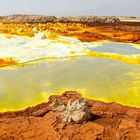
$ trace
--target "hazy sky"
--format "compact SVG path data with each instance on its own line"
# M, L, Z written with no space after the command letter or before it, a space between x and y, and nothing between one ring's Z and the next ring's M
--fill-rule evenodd
M140 16L140 0L0 0L1 1L0 6L0 15L19 14L28 14L47 15L63 16L72 15L114 15L133 16Z

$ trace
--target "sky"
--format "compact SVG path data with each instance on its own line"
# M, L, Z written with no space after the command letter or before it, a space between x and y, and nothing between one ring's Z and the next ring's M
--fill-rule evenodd
M140 0L0 0L0 13L1 17L3 15L22 14L42 15L65 16L71 16L90 15L97 15L102 16L100 15L107 16L140 16Z

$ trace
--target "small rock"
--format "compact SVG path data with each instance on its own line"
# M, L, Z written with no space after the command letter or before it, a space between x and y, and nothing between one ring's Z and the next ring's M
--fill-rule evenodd
M41 38L42 40L47 38L45 34L42 34Z
M78 123L81 122L82 122L87 120L87 116L86 112L76 111L71 115L73 116L71 116L73 121Z
M62 104L61 104L56 100L54 100L51 105L52 110L57 111L64 111L66 106Z
M34 27L33 30L33 32L37 33L37 27Z
M85 101L85 100L78 99L78 100L73 101L69 101L66 107L65 106L65 110L61 115L62 121L66 123L69 123L73 121L73 122L80 123L86 121L90 119L90 114L88 110L88 107Z
M60 116L61 120L65 123L70 123L72 122L81 123L85 121L88 121L91 117L90 113L88 109L88 106L85 99L79 99L72 101L70 100L67 105L64 105L60 103L56 100L53 101L51 105L52 110L57 111L61 111L61 115Z
M39 39L43 39L42 40L47 38L47 37L44 33L40 32L39 32L35 34L35 38Z

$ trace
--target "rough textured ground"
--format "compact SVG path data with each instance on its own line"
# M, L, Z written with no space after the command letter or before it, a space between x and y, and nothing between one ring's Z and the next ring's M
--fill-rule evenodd
M52 104L54 100L60 103L67 104L70 99L75 100L81 98L79 94L71 91L72 92L67 92L60 96L51 96L48 103L44 103L31 108L29 108L23 111L2 113L0 115L0 139L4 140L8 140L12 139L21 140L63 140L101 140L140 140L140 109L130 107L126 107L115 103L105 103L98 101L88 100L87 102L91 116L90 121L86 121L82 123L76 123L72 122L68 124L61 122L58 116L60 115L60 111L56 111L52 110Z
M12 139L19 140L81 140L140 140L140 109L130 107L126 107L115 103L105 103L98 101L88 100L87 103L91 117L90 121L86 121L81 123L76 123L72 122L68 124L61 121L59 117L61 113L60 111L52 109L52 103L56 100L60 103L67 105L69 100L76 100L81 98L79 94L75 92L67 92L60 96L50 96L49 102L41 104L31 108L21 111L16 112L12 112L0 113L0 140L10 140ZM32 29L37 26L40 31L48 30L52 31L57 34L68 36L75 36L82 41L95 41L106 40L122 42L127 42L140 43L140 22L135 22L134 17L130 18L129 17L129 22L123 18L123 23L119 18L115 17L57 17L31 16L26 16L17 15L13 16L0 17L0 33L5 33L23 35L32 35ZM78 24L72 24L71 22L75 22ZM50 36L54 37L55 35ZM80 24L85 23L87 24Z
M138 45L140 42L140 22L137 22L139 18L129 17L103 17L93 16L73 17L62 17L48 16L18 15L13 15L11 16L6 16L0 17L0 33L12 34L33 36L34 35L33 28L35 27L40 31L47 31L51 32L51 38L53 38L57 35L62 35L66 36L75 37L75 36L80 40L84 42L89 42L107 40L117 42L137 43Z

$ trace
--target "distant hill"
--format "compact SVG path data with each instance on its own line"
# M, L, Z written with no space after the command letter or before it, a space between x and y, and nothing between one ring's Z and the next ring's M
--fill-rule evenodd
M83 23L112 23L129 22L136 22L140 23L140 17L136 17L132 16L131 17L127 16L129 17L121 16L49 16L33 15L27 15L15 14L17 15L1 16L0 17L0 22L3 23L44 23L53 22L51 23L60 22L69 22L80 23L78 22Z
M1 16L0 18L0 22L7 23L28 23L26 22L31 23L39 23L56 22L72 22L89 23L115 23L120 22L119 18L112 16L67 16L61 17L49 16L33 15L23 15L17 14L17 15Z

